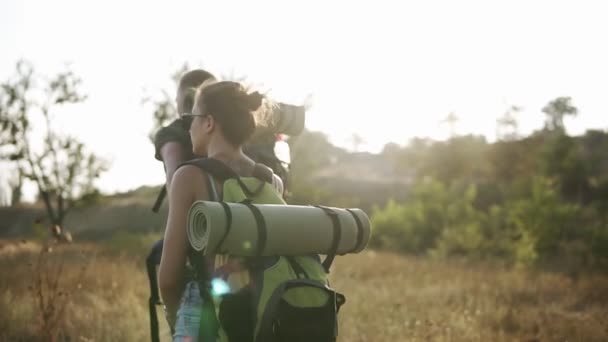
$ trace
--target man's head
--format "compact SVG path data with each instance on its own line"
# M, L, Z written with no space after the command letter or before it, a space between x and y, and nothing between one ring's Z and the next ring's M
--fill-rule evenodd
M181 116L186 113L191 113L197 88L205 82L215 80L215 77L210 73L201 69L196 69L184 73L179 80L176 99L178 115Z

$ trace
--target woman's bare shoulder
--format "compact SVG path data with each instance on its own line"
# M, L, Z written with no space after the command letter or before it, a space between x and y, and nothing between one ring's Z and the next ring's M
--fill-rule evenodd
M184 195L185 194L191 194L196 197L199 197L201 191L206 192L205 172L201 169L192 165L185 165L178 168L174 173L171 185L172 192Z

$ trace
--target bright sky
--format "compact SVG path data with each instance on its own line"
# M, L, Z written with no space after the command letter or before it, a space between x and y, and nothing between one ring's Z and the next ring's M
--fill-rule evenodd
M162 88L173 90L169 75L185 61L220 75L246 76L248 80L271 92L274 99L300 104L308 93L313 95L313 107L307 117L307 128L324 132L338 145L351 147L350 137L356 132L366 140L365 150L378 151L389 141L403 144L416 135L444 139L448 128L438 123L452 111L459 117L458 132L483 134L493 141L497 117L513 104L524 108L519 117L521 134L542 127L542 106L557 96L571 96L580 116L566 122L570 133L577 134L588 128L607 129L608 105L604 95L608 85L608 11L603 1L428 1L199 1L27 1L9 0L0 2L0 77L2 81L12 74L18 58L30 59L37 71L51 76L68 63L83 80L88 102L56 113L56 122L64 132L77 135L98 153L112 160L112 168L98 182L104 192L123 191L147 184L160 184L165 179L161 164L153 159L153 148L147 137L152 124L150 109L141 105L141 98Z

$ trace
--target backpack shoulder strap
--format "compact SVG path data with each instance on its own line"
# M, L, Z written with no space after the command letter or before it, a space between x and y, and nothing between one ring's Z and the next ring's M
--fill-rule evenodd
M235 179L247 197L251 198L256 196L261 192L264 187L265 183L273 184L273 180L274 174L271 168L261 163L256 163L251 176L261 181L260 185L256 188L252 190L242 181L237 173L225 164L219 160L211 158L199 158L181 164L180 167L184 165L192 165L200 168L205 171L211 176L217 179L222 183L229 179ZM210 190L215 188L214 182L210 182ZM215 198L218 199L217 195Z
M218 192L214 178L218 179L222 183L228 179L234 178L238 178L238 175L231 169L219 160L208 158L201 158L195 159L182 163L177 168L187 165L191 165L199 168L206 172L206 183L210 193L211 200L216 201L221 201L222 199Z
M222 182L229 179L238 179L239 175L233 170L221 161L213 158L200 158L198 159L194 159L181 164L179 167L186 165L192 165L202 169ZM274 173L270 167L260 163L256 163L254 167L252 176L265 182L272 184Z
M228 179L234 178L238 178L238 175L229 167L222 162L216 159L210 158L200 158L188 161L180 165L179 167L186 165L192 165L197 167L203 170L212 176L223 182Z
M239 179L237 179L243 191L247 197L251 198L259 195L263 190L266 184L274 185L273 181L274 173L270 168L265 165L260 163L256 163L253 170L252 175L256 179L260 180L260 184L252 191Z
M253 176L267 183L272 184L273 182L273 178L274 174L273 170L269 167L265 165L260 163L256 163L256 164L253 171Z
M177 166L177 168L187 165L195 166L205 171L208 176L206 181L209 189L211 190L212 199L217 201L221 200L218 194L219 194L211 177L218 179L222 183L228 179L234 178L238 179L238 175L230 168L222 162L216 159L210 158L197 158L195 159L189 160ZM162 201L166 195L166 187L163 186L152 209L153 212L158 212L162 203Z

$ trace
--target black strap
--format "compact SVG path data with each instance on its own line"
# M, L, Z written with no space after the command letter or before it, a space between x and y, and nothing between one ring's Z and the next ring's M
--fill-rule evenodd
M191 165L196 166L204 170L222 182L228 179L237 179L241 187L248 197L252 197L257 196L263 188L264 183L261 183L259 187L252 192L240 180L238 174L233 170L222 162L213 158L200 158L187 161L179 165L178 168L184 165ZM253 176L265 182L272 184L273 173L272 169L261 163L256 163L253 173ZM156 213L159 211L163 201L166 196L167 192L166 186L163 185L151 210Z
M273 180L273 173L271 169L264 165L257 162L253 169L252 176L261 181L257 188L255 190L251 191L242 180L238 177L236 178L238 183L242 190L248 198L252 198L258 196L264 188L264 185L267 183L272 184Z
M160 342L159 331L159 326L157 314L156 309L156 303L151 297L149 300L149 309L150 327L151 341L154 342Z
M200 328L198 342L214 341L218 335L219 327L219 323L216 316L215 303L212 295L211 278L208 266L205 257L191 248L189 250L189 259L195 271L195 278L199 287L199 294L203 302L200 318L201 320L200 327L205 327L204 329Z
M352 250L347 253L353 253L357 251L360 247L363 241L363 229L361 221L359 217L350 209L346 209L353 217L355 221L357 229L356 243Z
M249 198L257 196L263 189L266 182L272 184L272 180L273 174L271 169L262 164L257 163L254 167L252 176L260 180L261 182L255 190L250 190L235 171L219 160L211 158L201 158L188 161L180 165L178 168L184 165L192 165L202 169L216 178L222 183L229 179L236 179L243 192Z
M152 208L152 210L154 213L158 213L159 211L163 201L166 196L167 192L166 186L163 186L160 191L154 204Z
M254 190L252 192L240 178L236 178L237 181L240 187L245 194L247 198L251 198L255 197L260 194L263 189L265 184L267 184L263 181L261 181L257 188Z
M146 265L150 288L149 307L150 328L151 340L153 342L160 342L159 331L159 326L156 308L156 305L161 304L158 289L156 271L156 267L160 261L160 256L162 253L163 239L155 243L150 253L146 259Z
M225 253L225 249L224 251L220 251L220 249L225 240L229 234L231 229L232 223L232 213L230 208L228 204L224 202L217 202L221 204L223 208L225 213L226 219L225 233L224 234L217 245L215 250L220 254Z
M194 159L181 164L178 168L184 165L192 165L200 168L211 174L222 182L228 179L239 178L239 175L231 168L223 162L217 159L211 158L200 158ZM252 176L261 180L268 182L272 182L272 170L263 164L257 163L254 167ZM270 175L267 173L270 172Z
M218 334L219 326L215 313L215 304L211 292L211 279L207 263L205 257L191 247L189 245L188 254L188 259L194 270L194 279L198 285L199 290L199 294L202 299L202 303L198 335L198 342L214 341ZM206 329L200 329L203 325ZM160 340L153 340L153 342L157 342Z
M256 206L252 204L250 200L248 200L241 202L245 205L250 209L255 219L258 233L257 249L256 256L262 256L266 244L267 236L267 229L265 220L260 210Z
M207 180L206 180L209 197L210 197L209 200L214 201L221 201L224 193L220 194L218 193L214 178L210 174L206 174L207 176Z
M331 218L333 229L333 237L331 245L326 257L323 262L323 266L328 274L329 270L337 253L338 248L341 237L341 224L337 213L331 208L319 205L314 206L321 209Z
M253 176L268 183L272 184L273 182L274 173L272 169L269 167L261 163L256 163L256 164L253 170Z
M302 278L309 279L308 275L302 266L297 262L293 256L285 256L286 259L296 274L298 278Z
M233 178L238 178L238 174L233 170L225 164L219 160L212 158L200 158L198 159L194 159L181 164L178 168L184 165L192 165L200 168L209 173L223 183L225 180Z

